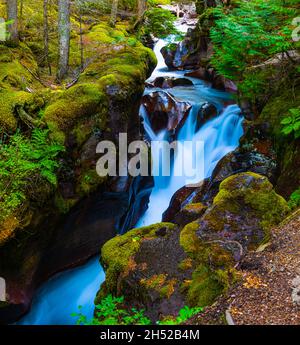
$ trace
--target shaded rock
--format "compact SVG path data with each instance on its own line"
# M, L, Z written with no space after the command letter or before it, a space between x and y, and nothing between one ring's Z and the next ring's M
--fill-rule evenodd
M280 196L276 194L271 184L266 177L253 173L248 172L231 176L221 183L219 192L215 198L212 205L206 212L199 222L199 229L196 234L205 241L219 240L221 239L235 241L239 242L245 249L254 248L264 241L268 239L270 227L280 222L288 212L288 207L286 201Z
M146 95L142 97L142 103L147 111L150 123L152 128L155 133L158 133L163 130L167 130L173 133L177 133L178 131L183 125L192 107L187 102L183 102L179 101L166 92L161 91L157 91Z
M204 67L199 67L199 68L193 71L185 73L185 76L200 79L206 81L211 81L210 71Z
M157 77L150 85L153 87L163 88L166 89L181 86L193 86L193 82L190 80L186 78L165 77L164 77Z
M205 102L201 107L198 113L197 120L197 130L207 122L212 119L218 115L218 111L217 107L213 104Z
M207 82L211 83L212 87L218 90L233 93L237 93L238 91L237 85L232 81L222 76L217 74L217 72L212 68L200 67L194 71L189 72L185 74L185 76L200 79Z
M205 206L201 203L191 203L189 204L188 204L184 207L182 209L179 213L176 214L175 219L175 223L180 225L181 226L185 226L185 225L194 221L198 219L203 215L207 208L206 206Z
M212 87L219 90L233 93L237 93L238 89L235 83L232 81L222 76L216 74L216 72L212 73Z
M234 174L249 171L265 176L273 183L275 183L278 173L277 168L277 164L275 159L254 151L243 151L239 149L229 153L219 162L214 170L210 181L214 184L219 184L226 178Z
M126 304L131 307L147 307L146 315L154 321L158 319L160 315L176 315L179 309L184 306L184 298L180 291L180 282L188 278L190 273L178 270L178 265L186 256L179 243L179 228L173 224L167 223L161 223L144 228L133 230L122 236L114 238L103 247L101 259L103 264L107 269L106 274L106 281L102 286L97 298L96 302L108 293L112 293L116 295L125 295ZM162 231L164 235L161 236Z
M201 187L183 187L174 194L170 202L170 206L168 208L164 213L162 218L164 222L175 222L175 218L176 214L180 212L188 203L198 203L202 201L202 198L197 196L205 194L208 189L209 183L209 179L205 179L202 183Z

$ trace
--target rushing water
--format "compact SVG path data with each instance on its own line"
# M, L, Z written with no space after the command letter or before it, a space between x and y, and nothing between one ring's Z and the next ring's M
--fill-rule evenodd
M191 111L184 125L178 135L178 145L182 145L184 141L190 141L194 143L200 141L204 142L204 148L200 151L195 150L184 156L190 158L192 164L197 160L202 160L202 167L193 178L194 182L200 181L204 178L210 176L218 161L225 155L236 148L242 133L242 119L240 115L240 109L235 105L225 106L231 95L213 89L198 79L188 78L193 80L194 86L173 88L167 91L180 100L188 102L192 105ZM84 266L60 274L52 278L40 288L34 299L31 311L18 323L24 325L72 325L77 320L70 315L78 310L78 306L82 306L82 311L88 318L92 318L94 306L93 302L98 289L105 277L102 267L99 264L97 257ZM174 172L183 165L187 165L187 161L182 161L182 156L175 154L173 163L173 174L169 177L159 176L155 177L155 186L152 192L148 210L138 223L137 226L149 225L161 221L162 213L168 208L171 198L176 191L186 184L187 180L185 177L176 177ZM160 52L161 48L167 43L161 39L155 46L155 52L158 59L158 64L149 81L159 76L165 76L182 77L186 71L169 71ZM204 102L213 103L219 109L220 115L207 123L196 131L196 119L199 109ZM152 140L161 140L167 134L163 132L155 135L150 126L145 109L141 108L141 115L144 119L144 126L148 137ZM160 164L157 157L153 157L154 164ZM155 89L146 89L146 93L155 91Z

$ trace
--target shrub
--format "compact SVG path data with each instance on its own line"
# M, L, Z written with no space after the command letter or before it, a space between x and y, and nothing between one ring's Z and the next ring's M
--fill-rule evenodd
M55 172L58 167L58 163L56 159L57 155L63 150L63 147L48 140L48 130L34 129L30 139L17 132L13 135L7 143L0 141L0 226L4 222L6 218L17 213L21 209L27 198L28 194L32 193L33 187L41 183L47 183L52 185L56 185L57 181Z
M79 325L148 325L151 323L149 319L144 316L144 310L139 311L133 307L129 311L124 308L124 297L113 297L112 295L108 295L106 298L102 299L100 304L96 306L95 316L92 320L88 320L86 316L81 313L77 314L73 314L73 316L78 318L77 323Z

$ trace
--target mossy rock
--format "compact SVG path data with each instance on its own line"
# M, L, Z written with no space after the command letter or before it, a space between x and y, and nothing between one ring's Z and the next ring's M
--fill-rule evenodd
M16 130L18 122L20 120L17 109L19 107L23 108L28 114L34 117L38 117L38 113L44 106L45 102L42 95L38 93L31 93L23 91L9 91L4 89L0 90L0 126L2 131L12 132Z
M241 243L244 248L254 248L258 246L269 239L270 232L270 228L282 221L289 210L286 200L277 194L266 177L251 172L247 172L231 176L223 181L220 186L220 190L213 202L213 205L209 208L201 219L198 234L198 236L211 239L223 237Z
M204 219L210 219L220 211L224 214L227 211L234 215L242 215L243 211L253 216L252 221L255 224L255 219L263 232L265 238L269 237L269 231L272 226L278 224L289 211L287 203L284 198L277 194L276 193L272 185L266 177L250 172L230 176L221 183L219 192L214 200L212 209L206 215L211 213L208 217L204 216ZM215 231L223 231L226 227L226 215L223 221L219 222L220 217L216 216L213 227ZM240 231L238 219L235 225L237 226L231 230ZM260 245L259 241L256 245Z
M119 280L127 275L132 268L131 266L135 255L139 250L142 242L148 240L152 239L158 236L158 232L162 229L166 232L166 236L176 228L176 225L169 223L159 223L154 225L132 230L122 236L118 236L106 243L103 247L101 253L101 262L106 270L106 278L105 282L102 286L99 294L98 295L98 299L110 293L114 294L118 294L118 284Z
M184 227L180 234L180 244L188 256L191 261L187 262L193 267L193 273L190 281L182 283L182 289L186 295L188 305L193 306L205 307L213 303L216 298L227 290L234 280L235 272L233 268L234 264L234 259L231 251L221 242L209 242L203 241L196 235L199 228L199 222L193 222Z
M185 206L184 206L182 210L177 214L175 218L175 222L180 225L183 226L196 220L200 218L204 213L207 208L207 206L206 206L201 203L192 203Z

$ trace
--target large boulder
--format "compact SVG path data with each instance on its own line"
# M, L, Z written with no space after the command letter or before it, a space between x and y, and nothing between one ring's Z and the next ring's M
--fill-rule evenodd
M161 91L157 91L146 95L142 97L142 102L147 112L151 126L151 127L156 134L163 130L167 130L171 133L177 133L184 123L191 109L191 105L186 102L182 102L178 100L166 92Z
M101 286L96 303L108 294L125 297L125 304L129 307L144 308L148 317L155 323L158 319L174 318L182 307L186 305L203 307L212 304L220 294L224 293L238 278L235 268L246 251L256 249L259 245L268 240L271 226L281 221L289 210L286 201L276 193L267 178L257 174L248 172L229 177L221 184L220 189L211 206L207 208L201 204L190 204L185 206L181 212L179 225L168 223L161 223L147 227L133 230L123 236L117 237L105 244L102 250L102 263L106 270L106 282ZM186 224L189 219L193 221Z
M288 212L288 207L286 201L274 191L273 186L266 177L250 172L232 175L220 184L219 192L215 198L212 205L199 221L199 228L196 235L207 241L222 240L238 241L244 249L252 249L256 247L261 243L269 239L269 231L272 225L279 223Z

